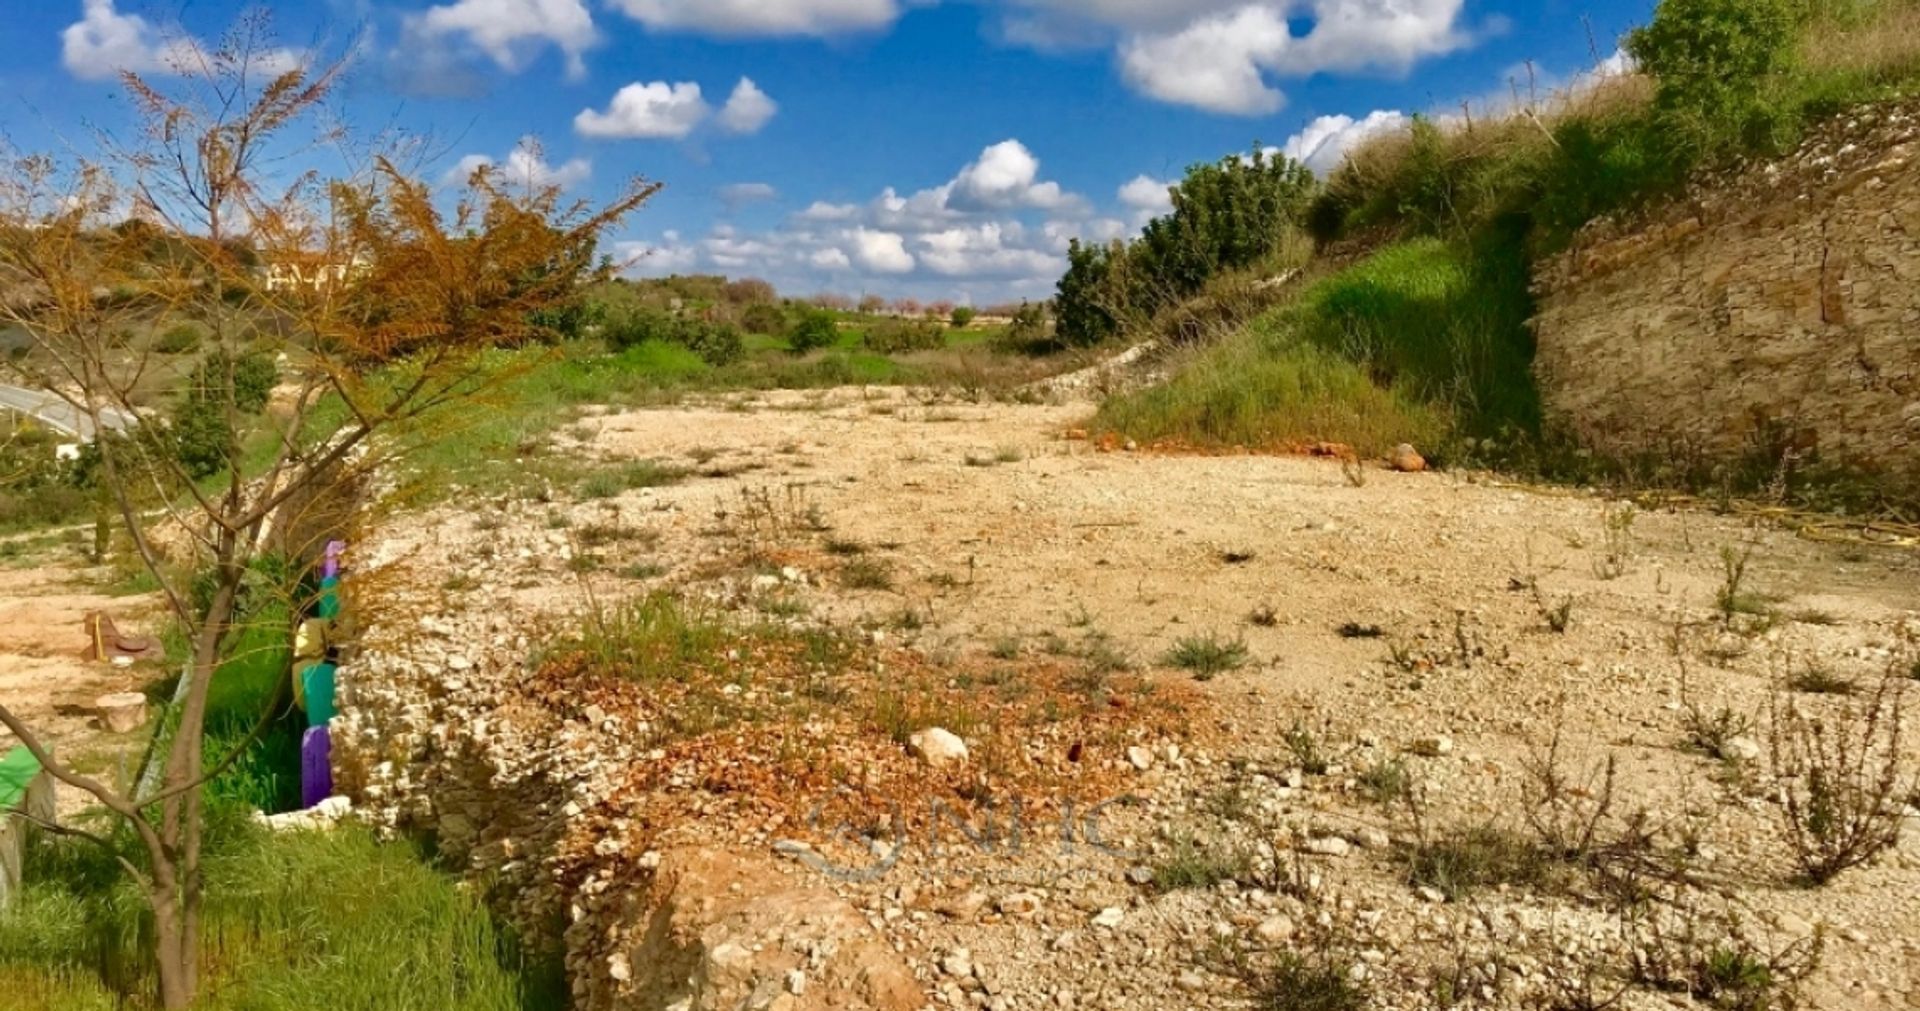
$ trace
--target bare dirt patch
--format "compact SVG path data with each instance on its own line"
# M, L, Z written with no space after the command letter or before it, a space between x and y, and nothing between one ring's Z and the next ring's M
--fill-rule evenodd
M566 450L616 463L648 459L693 469L694 479L599 500L475 504L430 513L391 532L363 563L405 573L407 599L429 617L377 626L370 642L400 660L347 679L362 704L370 801L395 820L431 823L490 871L565 852L559 894L631 891L663 836L786 856L786 870L836 888L902 956L935 1002L996 1007L1272 1007L1318 965L1368 991L1369 1007L1564 1006L1634 984L1622 1007L1663 1007L1676 989L1722 1005L1757 986L1786 991L1802 953L1823 949L1807 990L1815 1007L1920 1007L1920 847L1911 831L1896 850L1820 889L1798 887L1767 758L1771 714L1788 705L1843 723L1861 697L1803 691L1807 666L1862 688L1904 668L1920 629L1920 564L1903 551L1815 541L1711 513L1649 509L1455 475L1368 472L1359 485L1332 460L1118 454L1066 438L1085 408L974 404L894 391L764 395L587 419ZM905 678L903 695L946 715L1042 668L1180 693L1185 721L1114 735L1090 760L1119 804L1102 811L1103 847L1054 845L1074 816L1035 813L1023 848L981 830L990 806L961 807L972 841L923 818L905 838L867 805L851 833L792 814L817 808L827 780L768 767L750 784L648 753L643 700L592 699L527 658L597 602L667 587L793 629L833 628L890 661L868 671L931 671L937 691ZM871 713L849 724L821 723L823 741L897 749L869 765L850 752L842 787L896 795L914 768L903 746L873 738ZM981 705L991 728L961 729L1060 763L1074 736L1023 729ZM1600 825L1606 846L1541 858L1542 821L1568 814ZM608 934L572 929L575 972L605 977ZM1701 753L1701 713L1730 718L1720 756ZM1543 759L1556 736L1561 794L1539 798ZM738 754L779 754L776 739L738 733ZM548 806L502 814L506 793ZM821 871L881 866L871 881ZM614 906L585 901L575 928ZM781 794L777 809L732 801Z
M101 726L94 705L102 695L141 691L161 674L157 664L145 661L125 668L81 659L89 644L84 622L88 613L101 610L111 615L123 633L142 634L159 629L158 599L148 596L113 596L98 589L104 571L66 561L52 548L20 563L0 569L0 696L50 747L89 774L122 775L138 757L141 734L114 735ZM74 790L59 792L62 815L76 813L92 802ZM19 743L0 728L0 752Z

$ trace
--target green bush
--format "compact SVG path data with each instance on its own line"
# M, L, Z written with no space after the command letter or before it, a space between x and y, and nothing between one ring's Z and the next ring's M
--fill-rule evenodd
M782 335L787 331L788 321L786 313L776 304L761 302L748 305L741 317L741 325L749 333L775 337Z
M950 324L955 329L963 329L969 326L978 316L977 310L969 306L960 306L953 310L950 317Z
M679 345L692 351L710 365L721 366L738 361L745 353L744 341L738 328L730 324L685 316L643 306L630 309L608 320L602 329L602 338L616 354L649 342Z
M152 347L158 353L172 355L189 354L198 350L204 338L203 330L196 324L183 322L172 326L158 334Z
M1199 291L1215 274L1253 266L1280 252L1299 227L1319 187L1312 173L1296 161L1257 150L1251 157L1234 155L1212 164L1194 165L1173 191L1174 212L1152 220L1131 244L1070 244L1068 273L1061 281L1055 300L1059 341L1082 347L1109 339L1133 322L1150 318L1162 308Z
M1626 47L1642 69L1658 82L1657 103L1665 110L1683 113L1687 119L1701 122L1744 118L1763 93L1763 82L1790 69L1795 60L1800 30L1808 11L1803 0L1661 0L1650 24L1631 33Z
M864 339L865 346L871 351L882 354L895 354L913 351L938 350L946 345L946 329L934 321L897 319L883 319L870 328Z
M793 353L798 354L832 346L838 342L840 334L835 315L827 310L810 308L804 310L787 334L788 344Z
M196 368L182 397L174 406L170 429L176 457L196 480L218 473L235 464L232 456L243 434L238 424L264 410L278 377L273 359L264 353L251 352L232 359L223 348L215 350Z

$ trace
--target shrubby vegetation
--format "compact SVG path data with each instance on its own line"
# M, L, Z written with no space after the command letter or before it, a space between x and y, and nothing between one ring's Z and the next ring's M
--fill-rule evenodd
M1778 462L1598 461L1543 425L1532 380L1529 277L1538 259L1560 252L1587 223L1669 198L1700 170L1791 148L1820 119L1861 103L1920 93L1920 3L1915 0L1663 0L1651 21L1625 42L1638 69L1584 79L1563 93L1500 117L1416 118L1406 129L1366 142L1322 185L1240 159L1199 169L1175 191L1176 209L1132 244L1075 247L1057 301L1062 339L1082 343L1122 334L1200 345L1166 386L1114 400L1100 415L1106 427L1135 438L1250 445L1344 442L1369 453L1409 440L1440 461L1467 459L1577 480L1631 471L1683 486L1760 487ZM1296 227L1320 245L1370 255L1358 264L1278 297L1271 293ZM1170 236L1186 237L1173 248L1201 253L1163 254Z
M790 349L797 354L835 345L839 338L839 330L837 320L833 313L825 309L807 308L786 334Z
M867 348L877 353L887 354L940 349L946 345L946 327L932 320L917 320L890 318L879 321L870 328L863 340Z
M1088 345L1107 340L1154 317L1161 310L1197 292L1216 275L1257 264L1280 252L1296 230L1318 188L1310 171L1285 156L1257 150L1250 156L1233 155L1215 164L1194 166L1172 190L1174 212L1150 221L1140 237L1130 243L1090 244L1075 242L1069 248L1069 270L1060 283L1055 303L1059 339L1067 345Z
M640 306L614 315L602 326L602 337L612 351L620 352L648 343L675 345L693 352L709 365L726 365L738 361L744 354L744 342L739 328L730 323L714 321L692 315Z

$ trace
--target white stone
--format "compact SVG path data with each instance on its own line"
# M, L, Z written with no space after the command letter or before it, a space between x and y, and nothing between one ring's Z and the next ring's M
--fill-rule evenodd
M1093 925L1109 929L1118 927L1125 920L1125 911L1119 907L1107 907L1094 917L1092 921Z
M1318 855L1337 857L1342 857L1347 855L1351 852L1352 846L1346 839L1336 836L1327 836L1309 839L1304 845L1307 852Z
M934 727L914 733L909 739L910 751L935 768L968 761L969 753L966 743L956 735L942 728Z
M1279 943L1288 940L1294 936L1296 928L1290 917L1282 914L1270 917L1260 923L1255 929L1255 935L1263 941L1270 943Z
M1147 771L1154 765L1154 756L1150 750L1141 746L1132 746L1127 749L1127 756L1130 763L1139 771Z

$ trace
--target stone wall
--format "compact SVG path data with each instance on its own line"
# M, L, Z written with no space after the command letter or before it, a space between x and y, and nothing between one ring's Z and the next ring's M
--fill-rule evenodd
M1538 355L1535 367L1549 414L1597 451L1616 457L1681 454L1721 465L1838 467L1863 474L1899 500L1920 501L1920 104L1866 109L1826 125L1790 157L1710 179L1646 220L1599 222L1582 234L1571 251L1543 264L1536 274Z

